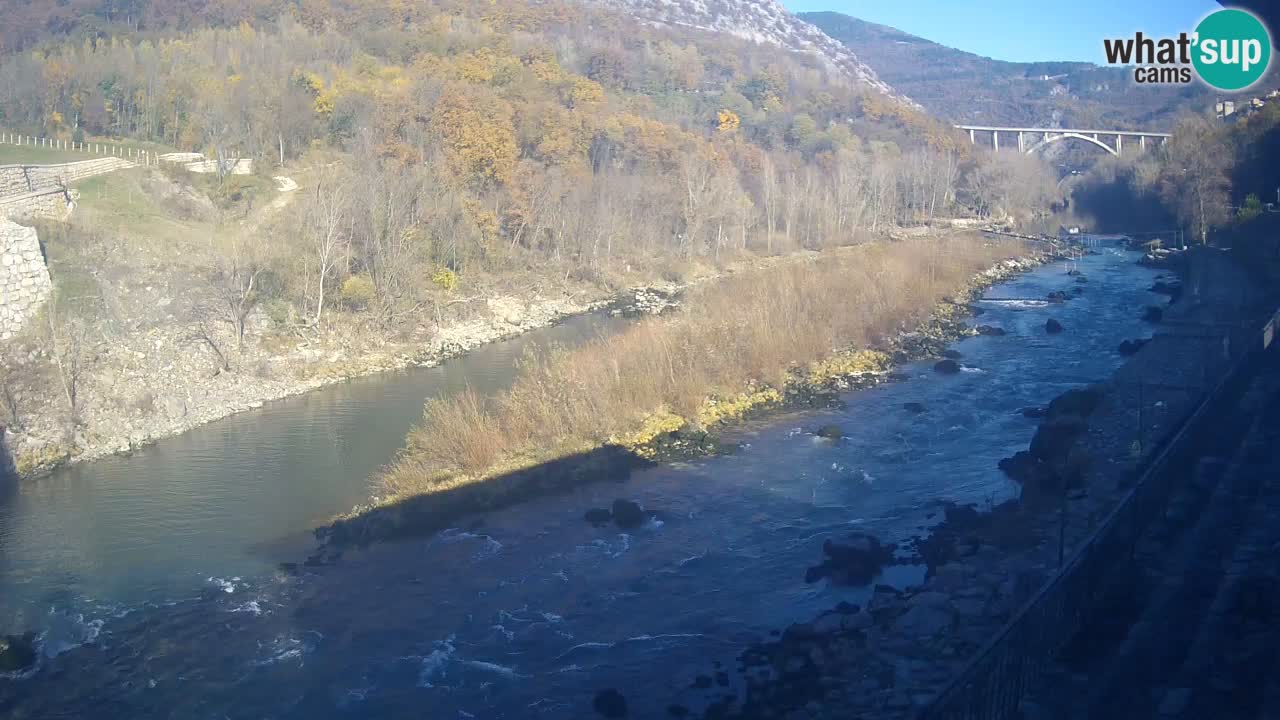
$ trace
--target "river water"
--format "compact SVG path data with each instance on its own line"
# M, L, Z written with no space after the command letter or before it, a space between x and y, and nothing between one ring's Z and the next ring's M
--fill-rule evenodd
M32 628L44 631L41 665L20 678L0 679L0 711L16 717L399 717L466 718L588 717L594 691L614 686L626 692L634 717L660 717L675 699L696 707L724 689L690 689L694 676L732 665L742 647L865 591L804 584L804 569L819 560L822 539L861 528L897 541L925 531L944 500L990 506L1018 491L996 468L997 460L1025 447L1036 426L1018 410L1044 404L1065 389L1107 377L1119 365L1118 342L1150 334L1141 309L1162 299L1146 291L1154 274L1136 265L1134 254L1106 248L1098 255L1041 268L988 291L982 323L1005 327L1008 335L958 341L964 372L944 377L923 363L904 368L910 379L847 395L842 408L777 416L733 432L737 453L645 470L474 518L430 538L378 546L297 575L273 570L277 562L305 554L307 527L369 494L363 478L392 455L427 397L471 384L488 390L504 385L524 343L571 342L618 325L589 317L481 351L446 366L342 385L219 422L134 455L85 465L24 488L0 508L0 604L9 630ZM584 523L582 513L620 497L638 499L657 519L632 532ZM1059 306L1029 299L1078 286L1067 268L1085 273L1084 295ZM906 586L923 576L922 566L894 567L885 581ZM808 429L838 423L848 436L839 442L818 439ZM1048 336L1042 327L1049 316L1061 320L1066 332ZM908 401L924 405L922 414L903 408Z

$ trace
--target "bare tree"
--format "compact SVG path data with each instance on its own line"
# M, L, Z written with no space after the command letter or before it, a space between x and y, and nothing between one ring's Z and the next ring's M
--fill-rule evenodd
M1227 175L1231 165L1232 150L1213 122L1204 117L1192 117L1180 122L1165 147L1166 159L1160 183L1161 196L1175 211L1180 221L1205 243L1210 229L1226 222L1230 217L1230 182Z
M237 350L242 349L249 316L262 300L264 292L263 283L268 274L269 245L261 238L249 237L249 233L219 223L214 232L213 245L213 268L207 276L221 307L224 320L232 325L235 333Z
M44 352L50 359L56 372L60 387L67 404L70 425L74 427L81 423L81 382L92 350L91 325L83 318L66 308L58 293L54 291L47 304L44 315L45 322L40 339Z
M311 250L316 277L315 306L312 324L318 326L321 322L326 292L326 285L339 262L344 257L350 241L348 204L350 200L350 191L345 179L340 176L338 170L328 166L319 172L315 181L306 191L302 202L298 206L303 233Z

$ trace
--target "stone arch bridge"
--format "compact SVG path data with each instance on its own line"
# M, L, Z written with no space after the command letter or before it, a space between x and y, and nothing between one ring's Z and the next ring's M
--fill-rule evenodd
M1145 150L1148 143L1163 144L1171 135L1167 133L1119 130L1103 130L1056 128L1030 128L958 125L958 129L967 131L972 142L976 144L990 134L992 148L999 152L1002 134L1006 137L1013 137L1019 151L1031 154L1051 144L1070 139L1092 144L1115 156L1123 155L1127 137L1131 148L1135 139L1140 150Z

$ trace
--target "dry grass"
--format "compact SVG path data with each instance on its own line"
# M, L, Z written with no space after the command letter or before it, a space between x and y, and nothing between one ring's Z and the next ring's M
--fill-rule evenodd
M666 431L705 417L709 398L737 398L754 389L760 397L778 397L758 390L762 387L781 388L792 374L803 374L838 351L884 345L896 334L925 320L942 297L958 292L979 272L1018 252L1016 244L992 243L968 234L869 244L828 253L807 261L781 264L737 275L697 289L676 315L642 320L623 333L527 362L510 392L488 401L471 391L428 404L423 423L410 434L407 450L383 477L384 492L394 498L452 487L586 446L652 436L648 425Z

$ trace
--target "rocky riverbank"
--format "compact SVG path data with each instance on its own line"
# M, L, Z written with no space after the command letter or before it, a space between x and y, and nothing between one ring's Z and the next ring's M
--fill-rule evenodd
M1232 361L1231 353L1206 354L1205 333L1226 318L1248 318L1245 274L1219 257L1208 257L1179 270L1184 277L1213 277L1192 298L1183 297L1163 314L1177 323L1143 345L1107 383L1065 393L1047 408L1030 449L1001 465L1023 485L1022 497L982 514L972 507L947 507L933 532L899 554L899 561L927 566L925 583L902 590L876 585L864 606L844 603L812 621L789 627L775 640L748 648L739 658L742 684L727 683L710 691L691 688L670 707L672 716L686 716L690 707L705 707L706 718L911 718L934 697L974 653L981 649L1108 515L1130 487L1141 464L1198 404L1204 387ZM834 554L825 547L823 568L854 553L857 568L873 560L884 563L874 539L856 538ZM1244 344L1233 337L1232 346L1237 353Z
M595 311L627 316L661 313L676 305L684 284L668 283L611 294L603 290L552 297L496 297L485 300L483 310L470 317L394 339L342 329L279 349L264 341L245 344L231 370L221 367L211 344L193 338L191 329L178 323L162 324L123 338L97 352L78 380L79 415L71 431L59 415L36 408L18 413L19 427L10 422L2 429L7 465L20 478L37 477L65 464L88 461L113 454L125 454L168 436L173 436L236 413L260 408L266 403L315 390L339 382L392 370L434 366L484 345L557 323L572 316ZM34 344L15 353L14 375L29 367L35 371L45 359ZM266 318L254 317L255 326L267 326Z

